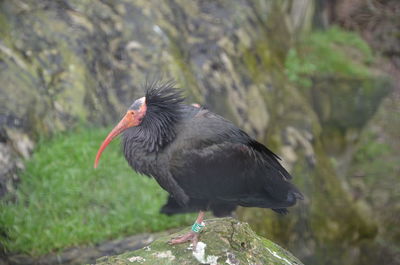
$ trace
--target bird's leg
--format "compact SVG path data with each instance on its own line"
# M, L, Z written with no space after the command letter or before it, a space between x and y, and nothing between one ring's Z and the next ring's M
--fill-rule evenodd
M197 244L199 235L201 231L204 226L203 220L205 212L201 211L200 211L196 220L193 226L192 227L191 231L181 236L171 239L168 243L172 245L184 243L190 241L193 245L194 249L195 249Z

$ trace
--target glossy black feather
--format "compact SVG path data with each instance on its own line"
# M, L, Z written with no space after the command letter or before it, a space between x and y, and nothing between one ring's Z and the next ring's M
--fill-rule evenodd
M303 197L294 185L290 183L291 175L279 164L279 157L262 144L253 139L229 121L220 116L205 109L189 106L182 103L183 99L180 93L174 89L171 83L166 84L154 83L148 89L146 95L147 112L141 125L129 129L124 133L123 144L125 156L130 165L137 171L149 176L153 176L160 185L172 195L161 211L168 214L199 210L213 210L216 215L226 215L238 206L270 208L279 213L287 213L285 208L295 204L297 200Z

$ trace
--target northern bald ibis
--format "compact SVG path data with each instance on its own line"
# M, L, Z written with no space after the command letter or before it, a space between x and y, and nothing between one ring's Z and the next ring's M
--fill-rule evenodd
M186 105L179 90L175 89L173 83L154 82L147 86L145 96L134 101L123 118L109 134L99 148L95 161L95 167L97 167L101 154L108 144L118 135L123 133L122 144L125 157L131 167L138 172L154 178L162 188L170 194L168 200L161 210L163 213L170 214L191 211L199 211L199 215L190 232L169 242L175 244L190 241L196 246L199 233L203 226L204 211L211 210L217 216L227 216L238 206L268 208L283 215L287 212L286 208L294 205L298 199L303 199L302 195L290 181L292 177L282 166L277 155L226 119L198 105Z

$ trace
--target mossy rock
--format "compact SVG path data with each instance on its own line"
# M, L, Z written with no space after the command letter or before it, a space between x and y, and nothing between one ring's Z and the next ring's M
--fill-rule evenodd
M229 264L233 265L260 264L282 264L286 265L297 264L302 264L297 258L276 244L264 238L257 236L251 229L247 223L241 222L232 218L224 218L220 219L212 219L206 221L206 229L201 234L200 239L195 252L188 244L183 244L171 246L167 244L168 240L178 236L189 231L189 227L175 234L159 238L150 245L141 249L116 256L108 257L103 257L97 260L96 264L102 265L111 264L161 264L165 265L172 264L190 265L207 264Z

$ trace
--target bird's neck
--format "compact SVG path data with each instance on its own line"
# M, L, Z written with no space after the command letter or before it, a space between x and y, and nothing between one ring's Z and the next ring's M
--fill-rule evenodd
M123 138L123 145L125 156L129 156L132 151L139 151L145 153L156 153L160 151L174 139L176 135L176 126L180 119L176 114L172 117L173 116L168 116L168 113L148 113L142 123L142 124L136 127L132 127L125 131Z

